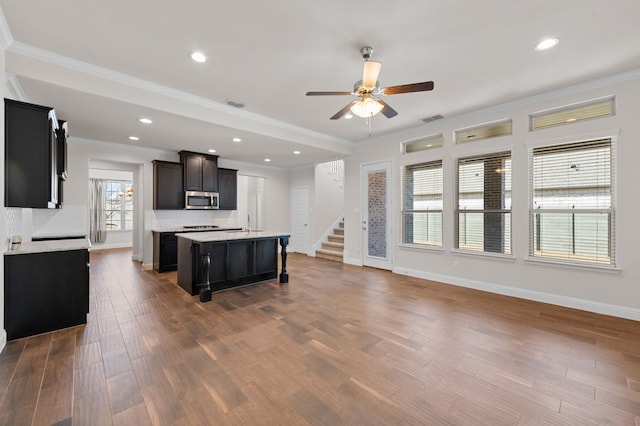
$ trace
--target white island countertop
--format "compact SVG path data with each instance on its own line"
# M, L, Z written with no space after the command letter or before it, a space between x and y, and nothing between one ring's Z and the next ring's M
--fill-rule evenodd
M195 232L185 233L179 233L175 235L178 237L183 238L197 242L215 242L250 239L269 238L289 237L290 233L286 232L270 231L260 231L254 230L250 231L244 230L238 230L236 231Z
M39 253L60 251L81 250L88 249L92 246L87 238L75 238L71 239L50 240L40 241L34 241L22 242L19 250L7 250L3 253L6 255L13 255Z

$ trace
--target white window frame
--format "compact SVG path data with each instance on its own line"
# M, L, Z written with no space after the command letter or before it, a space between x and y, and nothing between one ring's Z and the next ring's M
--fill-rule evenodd
M454 243L454 252L473 254L506 258L513 258L512 206L498 209L493 208L471 209L462 209L460 206L460 167L462 163L478 160L498 159L501 158L511 160L511 167L513 167L513 154L510 148L500 151L495 151L484 154L472 155L457 158L455 161L455 199L454 222L455 226ZM470 214L504 214L508 215L508 222L503 231L509 231L505 234L501 235L502 252L496 251L486 250L486 244L483 237L483 246L482 250L478 250L467 247L461 247L460 240L460 223L462 215ZM483 233L487 225L483 222ZM512 181L509 185L512 192ZM507 188L503 188L503 192L507 192Z
M108 224L109 222L108 213L115 210L107 210L106 207L108 203L107 195L108 197L108 189L108 184L113 183L120 184L120 192L124 194L124 198L126 195L127 188L132 188L132 181L121 180L115 179L105 179L104 182L105 188L104 192L105 196L105 218ZM120 229L107 229L107 232L117 232L130 231L133 229L133 225L129 228L126 227L127 223L126 218L126 201L120 203L120 212L119 217Z
M405 165L403 168L402 189L402 212L401 216L402 220L401 227L402 230L401 235L402 240L401 245L412 247L424 247L441 248L443 245L444 232L443 227L443 213L444 191L444 178L443 159L428 161L418 163ZM426 169L431 168L440 170L440 200L441 207L438 209L407 209L407 200L409 196L407 190L407 173L411 170L425 168ZM424 242L407 241L406 236L406 231L407 216L416 214L417 213L426 213L427 215L435 213L440 215L440 241Z
M529 252L527 260L531 261L551 263L570 266L611 269L617 269L616 262L616 216L615 212L616 200L616 150L617 136L608 135L596 135L586 138L576 138L528 147L529 177ZM606 208L562 209L556 209L546 208L542 210L534 206L534 151L541 149L555 147L559 148L573 146L581 143L590 144L599 140L609 140L610 146L610 206ZM609 262L586 260L578 256L567 255L563 256L544 255L536 254L536 246L538 242L536 238L536 215L541 212L556 214L609 214L609 238L608 243L610 252L609 257Z

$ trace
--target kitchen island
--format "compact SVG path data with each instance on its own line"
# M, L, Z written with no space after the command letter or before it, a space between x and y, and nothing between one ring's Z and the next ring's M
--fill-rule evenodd
M281 266L280 283L288 283L288 274L286 270L286 248L290 235L282 232L237 230L235 231L184 233L175 234L178 240L178 269L177 278L178 284L191 295L199 294L202 287L208 282L211 291L217 291L267 280L278 278L278 242L281 246Z

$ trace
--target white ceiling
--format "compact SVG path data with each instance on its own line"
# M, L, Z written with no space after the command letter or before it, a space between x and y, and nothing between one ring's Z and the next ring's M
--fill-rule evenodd
M128 135L140 136L137 145L177 151L183 149L205 152L213 147L222 158L262 164L268 156L277 167L298 167L349 155L354 144L369 139L364 119L328 120L352 98L335 96L305 97L306 91L349 91L362 75L361 46L370 45L374 48L373 59L384 63L379 79L386 86L433 80L436 88L431 92L395 95L384 98L400 114L390 120L378 114L372 121L373 138L424 125L421 119L439 114L447 117L592 79L640 68L640 2L636 0L543 0L524 2L461 0L444 1L332 0L317 1L276 0L268 2L193 0L185 3L167 0L103 1L0 0L6 23L0 23L0 36L7 46L6 69L29 102L55 107L59 117L69 121L71 136L131 145ZM560 38L560 45L548 51L534 51L533 46L547 35ZM209 58L205 64L190 61L188 52L201 49ZM145 115L155 120L151 126L142 126L136 119ZM225 105L226 99L245 104L242 110ZM231 137L241 137L244 142L233 144Z

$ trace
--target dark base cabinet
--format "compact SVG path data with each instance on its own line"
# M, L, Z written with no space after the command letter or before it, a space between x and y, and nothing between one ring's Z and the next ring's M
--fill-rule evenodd
M216 291L271 279L277 278L278 256L278 238L258 239L246 239L231 241L198 243L184 238L178 238L178 245L179 264L178 271L178 284L192 295L198 295L201 284L204 282L202 256L207 253L211 253L211 262L209 280L212 291Z
M174 232L153 232L153 267L155 271L160 272L173 271L177 269L177 260L178 256L177 251L177 238Z
M4 309L5 316L4 321L8 340L11 340L87 323L89 308L89 250L72 250L51 252L8 255L4 256Z

